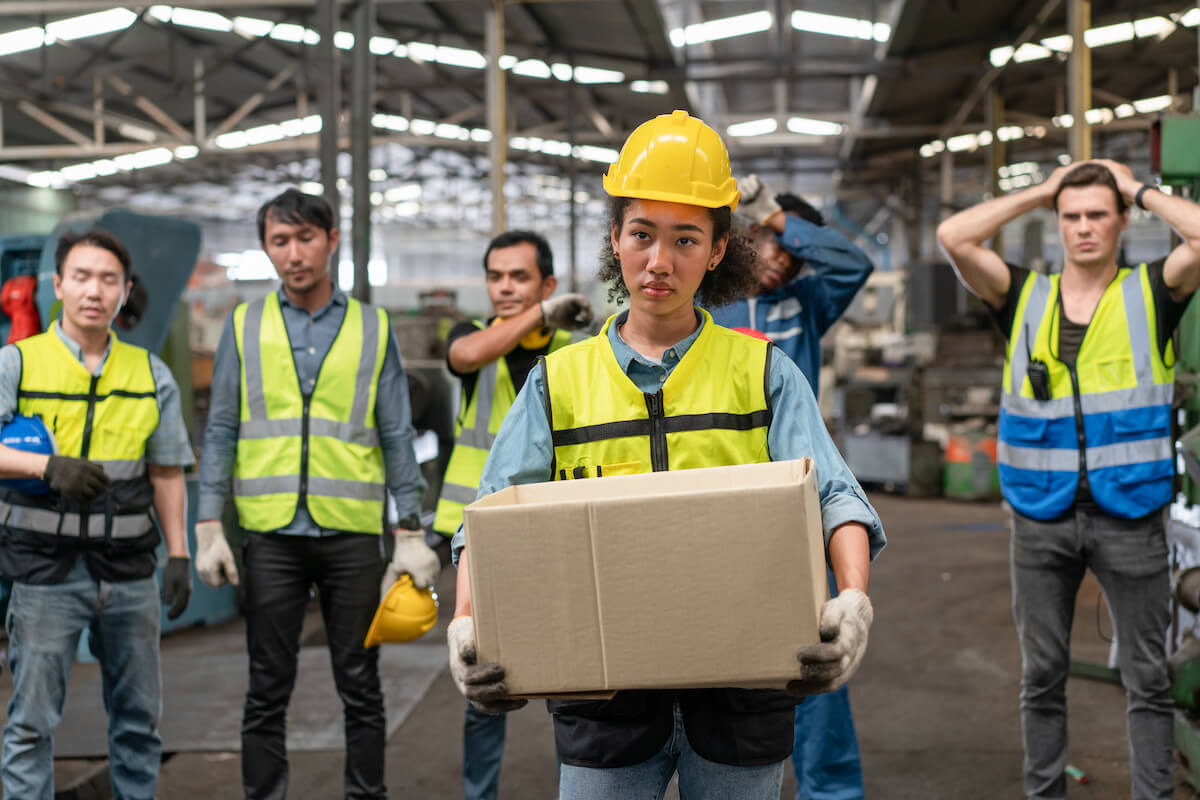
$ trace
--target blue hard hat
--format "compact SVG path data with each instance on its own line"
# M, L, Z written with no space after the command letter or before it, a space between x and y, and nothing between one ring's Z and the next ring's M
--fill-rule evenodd
M48 455L54 454L57 450L56 442L52 433L38 416L17 415L0 429L0 443L15 450ZM49 490L48 484L39 479L25 478L0 480L0 487L31 495L47 494Z

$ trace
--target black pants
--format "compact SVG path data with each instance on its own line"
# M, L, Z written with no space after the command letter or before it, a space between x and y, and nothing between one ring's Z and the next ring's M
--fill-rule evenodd
M384 784L385 716L378 667L378 648L364 648L363 641L379 601L379 589L384 567L380 536L357 534L345 534L319 538L251 532L245 545L245 598L250 674L242 727L242 770L246 800L284 800L287 790L286 714L296 675L301 629L311 586L317 587L337 691L343 703L346 746L345 797L349 800L381 799L387 797Z

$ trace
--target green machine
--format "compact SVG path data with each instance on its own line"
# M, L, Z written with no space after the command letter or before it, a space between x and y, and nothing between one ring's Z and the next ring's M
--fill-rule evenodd
M1200 506L1200 305L1194 302L1189 305L1177 329L1176 395L1180 413L1179 437L1177 448L1185 467L1179 490L1189 508ZM1175 746L1184 775L1193 789L1200 790L1200 639L1188 634L1168 659L1173 699L1176 707L1174 731ZM1200 138L1200 116L1163 116L1157 127L1158 162L1156 171L1161 175L1161 184L1171 186L1176 193L1195 201L1200 199L1200 148L1195 147ZM1200 569L1193 568L1182 573L1176 580L1174 599L1180 608L1200 614ZM1178 626L1178 613L1174 617Z

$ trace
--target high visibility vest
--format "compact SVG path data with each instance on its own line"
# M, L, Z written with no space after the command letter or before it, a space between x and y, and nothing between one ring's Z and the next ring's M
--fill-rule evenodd
M1014 317L1004 369L997 458L1004 497L1020 513L1041 521L1056 518L1072 507L1081 474L1085 471L1093 499L1105 512L1120 518L1138 518L1159 509L1171 499L1173 467L1171 420L1174 374L1172 344L1159 353L1156 311L1145 263L1136 268L1121 268L1100 299L1089 324L1073 369L1057 358L1061 319L1060 276L1031 273L1022 287ZM1031 359L1042 361L1049 369L1050 400L1037 401L1027 373Z
M700 334L656 393L643 393L620 368L607 335L616 317L609 317L599 335L540 359L554 448L553 477L558 480L753 463L769 461L768 430L772 416L769 400L770 343L716 325L707 311L699 310L705 319Z
M240 525L252 531L273 531L289 525L302 502L317 525L330 530L379 534L384 529L385 471L375 415L376 394L387 345L389 327L386 312L348 298L343 322L321 366L315 385L302 392L277 293L273 292L261 300L239 305L234 312L234 330L241 366L240 421L233 484Z
M153 500L153 489L148 478L145 457L146 443L160 423L155 384L147 350L122 342L111 332L111 347L100 374L92 375L61 340L54 321L49 331L16 342L22 361L16 412L29 416L39 416L55 436L58 454L90 460L102 466L111 481L107 490L88 504L81 504L53 493L36 496L7 491L0 494L0 519L9 530L87 538L133 539L155 532L149 513Z
M502 422L515 401L516 390L505 359L501 357L479 369L471 396L460 399L460 412L456 421L455 444L444 476L433 529L447 536L452 536L461 525L463 508L475 500L487 456ZM548 346L548 352L553 352L571 343L571 333L557 329L553 334ZM484 329L483 322L475 321L477 328Z

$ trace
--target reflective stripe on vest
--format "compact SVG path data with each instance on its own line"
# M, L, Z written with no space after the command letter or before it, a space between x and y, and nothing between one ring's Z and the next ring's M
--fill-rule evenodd
M15 343L21 355L17 413L40 417L55 436L58 454L87 459L103 467L111 482L106 492L85 506L52 494L33 496L6 493L0 504L0 523L10 529L70 536L133 538L152 532L154 526L148 513L154 497L145 462L146 443L159 424L156 388L147 350L120 341L114 333L100 375L92 375L61 339L57 320L48 331Z
M657 393L642 393L619 366L607 336L616 317L610 317L599 335L543 359L543 376L548 397L547 411L554 445L553 479L561 480L770 461L767 436L772 416L769 403L770 343L717 326L703 310L703 329Z
M1088 485L1098 506L1115 517L1136 518L1153 512L1169 501L1173 469L1170 415L1173 396L1173 350L1168 343L1165 356L1159 353L1153 298L1145 265L1120 270L1099 301L1077 356L1073 378L1071 368L1056 357L1060 327L1059 277L1031 273L1022 289L1014 317L1005 369L997 457L1004 496L1019 513L1038 519L1052 519L1072 508L1082 468L1087 470ZM1037 401L1027 377L1031 355L1048 366L1051 400Z
M451 537L462 523L462 508L475 500L486 459L501 424L515 400L516 392L505 358L501 357L478 370L472 396L462 398L456 429L455 444L444 476L433 528L444 535ZM571 333L556 329L547 347L547 352L554 352L571 343ZM476 326L483 330L483 323L475 321Z
M234 312L234 326L242 370L241 416L233 485L240 522L247 530L274 531L291 523L302 497L313 520L324 529L380 534L383 527L385 476L374 412L376 393L387 345L387 313L348 298L342 324L321 365L314 389L309 394L302 393L277 292L238 308Z

